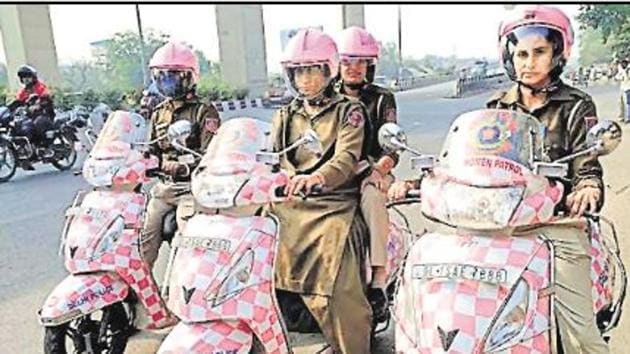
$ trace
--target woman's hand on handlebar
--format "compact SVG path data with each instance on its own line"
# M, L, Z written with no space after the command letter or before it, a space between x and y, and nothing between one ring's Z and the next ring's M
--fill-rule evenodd
M583 216L587 211L590 214L597 212L597 205L601 196L600 189L595 187L587 186L573 192L567 196L566 202L566 206L570 211L571 216L575 216L579 217Z
M285 187L284 191L285 195L290 197L299 193L303 191L306 195L310 194L314 187L318 185L325 185L325 181L322 174L315 172L317 173L302 175L296 175L291 178L289 182Z
M388 191L388 199L391 201L396 201L401 200L407 197L407 193L415 187L415 181L397 181L392 184Z

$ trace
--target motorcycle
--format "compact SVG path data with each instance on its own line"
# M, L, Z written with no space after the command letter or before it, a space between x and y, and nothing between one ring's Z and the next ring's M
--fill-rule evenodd
M52 129L45 132L46 142L43 146L36 145L23 133L25 125L33 125L28 115L27 108L23 106L11 112L8 107L0 107L0 183L5 182L11 179L22 162L36 162L49 163L59 170L63 171L71 169L77 159L76 142L78 141L77 130L80 120L63 117L54 120Z
M322 152L321 143L315 133L310 131L284 151L271 153L267 148L266 134L270 129L270 124L249 118L234 118L222 124L192 175L192 192L200 209L174 237L162 291L168 307L181 320L160 345L159 353L247 353L251 352L282 353L292 352L289 340L286 315L301 318L310 324L308 331L319 332L314 318L306 319L310 314L305 307L300 313L284 311L274 287L274 261L277 252L279 221L272 215L261 212L261 207L269 203L282 203L286 198L281 192L290 179L287 173L279 168L279 156L302 145L314 153ZM392 224L390 247L390 265L400 264L405 253L402 249L406 244L408 225L400 222ZM183 142L190 131L190 125L182 121L172 125L181 125L179 143L171 142L175 148L183 149Z
M505 110L486 109L461 114L452 124L439 157L423 155L407 146L403 130L394 124L384 125L379 132L379 142L387 149L413 151L412 165L422 171L420 194L422 213L429 219L449 226L452 231L438 231L424 234L413 242L404 263L394 301L395 347L397 353L540 353L562 352L562 346L556 334L554 283L554 245L545 235L536 231L513 237L515 228L545 225L570 226L576 224L589 228L593 308L602 337L618 324L627 286L626 272L621 259L614 225L602 216L589 214L587 221L557 217L554 212L563 195L562 179L567 175L569 160L586 155L606 155L616 148L621 138L620 126L611 121L602 121L589 130L584 150L549 163L543 146L544 126L535 118L526 114Z
M135 329L135 304L139 301L148 316L149 322L146 329L159 328L171 324L174 320L166 308L147 264L142 260L139 247L147 196L142 190L142 185L157 173L158 159L147 152L148 145L154 142L146 142L148 128L145 121L140 115L117 110L111 114L83 166L82 173L85 180L94 187L90 192L81 191L77 193L71 206L65 213L66 220L62 233L59 253L65 257L65 266L70 274L48 295L39 313L39 321L45 327L44 352L48 354L66 353L66 343L69 339L76 353L123 353L129 337Z

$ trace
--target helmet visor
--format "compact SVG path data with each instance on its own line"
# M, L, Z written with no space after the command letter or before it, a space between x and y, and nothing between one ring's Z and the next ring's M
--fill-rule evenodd
M371 65L375 65L376 63L376 59L371 57L351 57L345 56L347 57L341 57L340 62L341 65L347 66L360 64L364 62L369 66Z
M553 52L555 56L563 52L564 47L562 39L562 36L559 31L545 26L523 26L515 29L506 36L506 48L510 54L513 54L515 49L519 42L527 38L534 36L542 37L543 38L552 44Z
M192 72L188 70L157 69L153 69L152 76L158 90L162 95L173 98L174 97L178 97L186 93L191 89L193 80L192 79Z
M312 64L300 66L285 66L284 70L285 76L285 80L292 95L305 98L311 98L322 92L330 83L332 79L330 70L327 64L321 63L323 64ZM310 92L310 94L303 92L298 88L297 79L301 77L313 76L317 76L319 75L323 75L324 79L322 86L317 93Z

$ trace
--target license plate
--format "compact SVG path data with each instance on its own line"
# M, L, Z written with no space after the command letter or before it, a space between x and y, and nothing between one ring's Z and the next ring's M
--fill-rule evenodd
M503 283L507 282L507 270L500 268L493 268L462 264L417 264L412 266L412 278L424 280L440 278L449 279L461 279L485 282L495 284Z

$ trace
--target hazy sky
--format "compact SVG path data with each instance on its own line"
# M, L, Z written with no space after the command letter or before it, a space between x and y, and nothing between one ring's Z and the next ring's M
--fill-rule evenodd
M500 20L507 12L502 5L428 5L413 4L402 5L402 55L420 58L426 54L469 56L495 58L497 54L497 30ZM117 32L137 29L134 5L68 5L50 5L50 13L59 62L63 63L89 59L91 55L90 43L110 37ZM214 5L167 5L157 4L140 6L144 31L152 29L171 35L172 39L186 42L203 51L210 60L219 60ZM325 32L334 33L341 30L341 6L324 4L318 5L263 5L268 67L270 71L279 71L280 47L280 30L306 26L323 26ZM365 16L366 28L373 33L378 40L384 42L397 41L397 5L374 5L365 5ZM560 5L571 17L577 14L578 5ZM0 60L4 61L4 49L0 47Z

